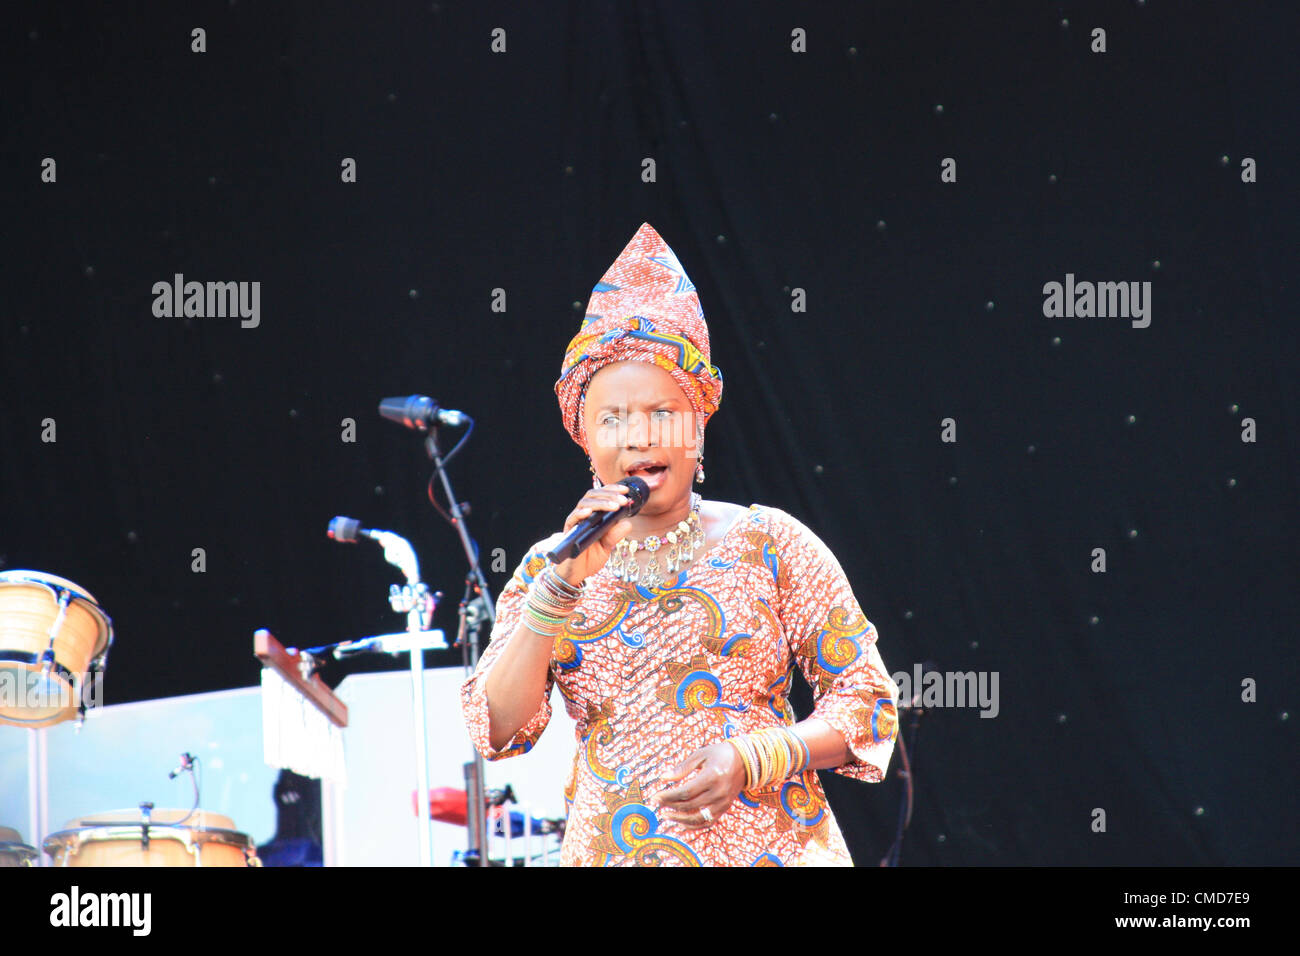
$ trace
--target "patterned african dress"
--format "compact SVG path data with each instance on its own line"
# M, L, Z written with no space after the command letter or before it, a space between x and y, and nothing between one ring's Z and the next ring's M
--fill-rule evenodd
M724 865L728 866L847 865L853 864L814 770L768 788L743 792L709 829L692 829L657 815L649 798L669 786L658 779L695 750L737 734L796 722L787 698L797 665L814 689L814 713L842 735L853 758L835 772L863 781L882 781L895 743L897 688L878 653L875 628L865 617L835 556L810 529L781 509L752 504L696 563L657 589L621 582L605 567L588 579L585 596L554 642L544 701L528 723L499 751L490 745L486 677L520 620L529 584L546 564L545 552L563 537L558 533L532 547L499 597L493 638L473 674L462 686L462 705L473 742L487 760L527 754L550 720L552 688L558 686L568 713L577 721L577 747L565 794L568 817L560 865Z

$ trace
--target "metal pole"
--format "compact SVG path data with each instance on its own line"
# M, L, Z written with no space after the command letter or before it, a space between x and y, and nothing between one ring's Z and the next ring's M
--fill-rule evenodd
M486 804L482 777L478 761L471 761L464 764L464 771L467 799L467 817L466 824L468 836L466 859L467 865L482 866L487 865L488 847L484 836L486 832L485 818Z
M44 866L43 839L44 832L41 821L41 807L43 802L41 769L39 755L38 731L34 729L28 735L27 741L28 745L28 837L38 849L37 866Z
M513 827L512 814L508 805L504 804L500 807L501 815L501 823L505 837L505 864L508 868L513 866L513 851L512 847L513 833Z
M417 606L408 612L408 630L412 635L412 645L410 651L410 668L412 683L417 771L417 787L418 833L421 867L432 867L432 838L429 776L427 746L427 718L424 699L423 658L424 651L422 642L414 636L423 629L423 607Z
M532 812L529 805L523 805L522 809L524 813L524 867L530 867L533 850Z

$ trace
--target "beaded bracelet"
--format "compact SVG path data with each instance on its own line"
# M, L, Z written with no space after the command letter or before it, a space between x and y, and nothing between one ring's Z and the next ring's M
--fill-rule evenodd
M563 580L551 565L547 565L536 577L529 591L527 601L524 607L524 625L543 637L553 638L562 632L564 625L585 592L585 583L576 587Z

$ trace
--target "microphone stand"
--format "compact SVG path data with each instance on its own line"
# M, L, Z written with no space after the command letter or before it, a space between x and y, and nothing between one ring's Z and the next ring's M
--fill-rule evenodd
M408 542L392 533L385 533L381 540L386 560L402 571L407 583L401 586L394 584L390 586L390 605L394 611L406 614L412 686L418 793L423 797L417 800L418 834L421 867L432 867L432 844L431 811L428 798L429 782L427 743L427 717L424 700L423 660L427 631L436 607L437 599L420 579L418 560Z
M467 800L467 848L463 860L465 866L483 866L486 853L487 823L485 812L487 797L485 789L484 762L475 749L470 760L464 766ZM461 648L464 673L467 680L471 676L479 654L479 629L488 619L485 602L479 597L471 597L473 586L472 575L467 575L464 595L459 606L460 622L456 645Z
M909 752L902 730L900 715L897 742L902 765L895 775L904 779L904 793L900 802L895 839L878 865L882 867L898 867L905 830L909 826L912 814L915 785L913 757ZM905 704L900 700L898 709L907 711L910 716L910 727L914 750L915 749L920 720L925 711L919 704L921 697L919 690L910 701Z
M425 447L443 487L455 528L469 563L465 593L458 609L459 620L457 644L461 645L466 677L472 672L480 657L479 629L483 623L495 624L495 609L490 590L479 563L477 550L467 532L463 514L446 472L437 441L436 420L428 429ZM471 760L465 764L467 803L467 849L464 859L468 866L482 866L486 863L487 831L485 803L484 762L480 754L474 749ZM424 812L429 813L427 782L421 796Z
M405 585L391 584L389 593L390 605L395 612L406 615L407 627L405 635L388 635L319 648L335 650L335 658L379 647L393 653L409 650L417 774L417 809L420 867L432 867L432 836L430 808L428 797L429 785L427 742L427 717L424 700L423 657L425 648L442 646L440 632L428 631L441 593L431 594L420 578L419 562L413 548L407 540L392 532L371 530L368 535L381 545L386 561L400 570L406 581ZM308 652L300 663L310 669L315 663ZM353 527L344 540L354 539L357 528ZM330 535L336 533L332 521Z
M407 615L407 631L333 643L300 650L297 654L307 666L307 674L317 668L316 658L331 656L337 660L359 655L381 653L395 655L409 651L413 691L413 704L417 759L417 793L428 793L429 779L427 760L427 724L423 693L423 651L447 648L442 631L426 629L443 592L428 593L427 587L418 580L418 567L411 564L409 571L402 562L409 579L406 586L390 585L390 602L394 610ZM431 810L427 798L421 803L417 795L418 837L422 867L432 866ZM402 556L413 562L413 556L407 557L407 549L399 547Z

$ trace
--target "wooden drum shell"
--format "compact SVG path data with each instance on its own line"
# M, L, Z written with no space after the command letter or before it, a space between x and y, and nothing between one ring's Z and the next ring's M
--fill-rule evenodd
M139 810L97 814L69 822L62 831L51 834L44 842L44 850L53 857L55 866L75 868L98 867L244 867L261 865L256 857L256 847L248 836L235 830L231 818L199 810L185 820L189 810L156 810L151 815L147 850L142 839L143 829Z
M29 727L47 727L75 717L80 703L72 678L85 680L90 671L102 669L112 638L112 623L91 594L68 580L34 570L0 571L0 674L10 685L0 697L0 723ZM44 680L46 687L53 689L59 705L35 708L20 706L15 697L15 681L40 681L41 660L50 644L50 632L58 619L60 594L70 594L64 616L54 633L53 648L55 666Z

